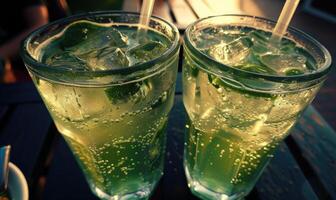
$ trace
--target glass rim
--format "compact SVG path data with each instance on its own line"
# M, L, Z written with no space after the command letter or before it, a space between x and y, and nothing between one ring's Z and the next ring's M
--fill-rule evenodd
M167 60L178 51L180 34L176 26L164 19L160 17L156 16L151 16L149 21L156 20L162 22L170 27L173 32L174 36L168 49L160 56L150 60L143 63L132 65L126 68L119 68L106 70L96 71L86 71L60 66L56 66L45 64L39 61L32 57L28 50L28 44L30 44L33 37L41 33L50 27L60 24L68 22L74 22L74 21L92 17L107 16L116 16L127 15L134 16L140 18L140 13L135 12L117 11L95 11L93 12L89 12L73 15L63 18L59 19L47 24L40 27L31 32L21 43L20 48L20 54L25 64L27 64L30 69L34 71L39 70L35 68L45 69L54 72L68 72L75 73L81 75L92 75L103 76L125 74L130 74L139 71L149 69L155 65L155 64L163 62ZM154 73L159 70L155 70ZM48 79L48 77L43 77Z
M256 16L249 15L235 14L225 14L223 15L219 15L211 16L199 19L194 22L188 26L185 32L184 39L184 45L193 52L191 53L196 55L197 59L201 58L206 60L205 63L210 63L217 66L221 69L227 70L237 75L242 75L247 77L252 76L256 78L260 78L266 80L278 82L308 81L318 79L322 77L327 74L330 70L332 65L332 58L330 52L318 41L308 34L294 27L290 26L288 27L287 32L291 33L295 33L305 37L310 42L318 46L323 54L325 60L321 67L317 70L312 73L288 76L280 75L262 74L254 72L244 70L229 66L217 61L208 55L202 52L194 46L190 39L190 32L193 27L201 22L216 18L227 17L241 17L261 20L265 22L271 23L271 25L275 25L276 21L265 18ZM216 71L207 69L210 72L220 77L225 77L225 75L217 73Z

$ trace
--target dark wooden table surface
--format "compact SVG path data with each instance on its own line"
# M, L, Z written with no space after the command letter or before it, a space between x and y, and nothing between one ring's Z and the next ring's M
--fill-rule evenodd
M11 160L23 171L29 184L30 194L30 199L60 200L65 199L97 199L90 191L84 178L68 147L56 129L32 82L25 82L7 85L0 85L0 145L11 144L13 148ZM273 199L277 200L300 199L336 199L336 134L334 130L336 123L335 117L336 111L333 103L336 99L335 81L336 79L335 70L333 70L325 86L318 95L313 106L309 107L290 135L280 146L279 150L247 199ZM169 0L156 2L154 13L174 22L182 32L189 23L201 17L222 13L245 13L276 19L284 1L276 0L269 1L265 0L232 0L232 4L226 4L219 0ZM179 75L176 91L175 104L170 116L169 124L167 133L168 139L165 166L165 173L155 193L151 199L197 199L188 190L182 165L184 130L184 118L185 114L182 101L182 92L180 74ZM336 52L334 36L336 32L330 28L332 24L307 14L299 10L293 23L300 28L316 37L330 49L332 54ZM125 0L124 9L131 11L139 11L140 4L138 0ZM319 29L313 29L313 25Z

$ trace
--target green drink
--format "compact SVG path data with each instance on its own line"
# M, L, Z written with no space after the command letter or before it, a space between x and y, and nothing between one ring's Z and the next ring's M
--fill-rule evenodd
M185 170L189 186L194 194L205 199L240 199L247 195L252 189L279 144L287 135L304 109L310 104L321 86L330 67L331 60L330 55L324 47L312 38L292 28L278 46L270 46L269 41L274 23L264 19L245 16L219 16L204 19L194 23L187 29L184 44L185 53L183 70L184 104L188 114L184 161Z
M173 104L177 67L179 35L175 27L159 18L152 18L146 35L138 37L137 33L139 16L135 14L111 12L100 12L87 15L79 15L55 22L32 33L24 43L23 48L23 58L35 84L57 127L67 142L84 173L91 189L99 197L103 199L147 199L163 173L163 165L165 146L165 130L169 113Z

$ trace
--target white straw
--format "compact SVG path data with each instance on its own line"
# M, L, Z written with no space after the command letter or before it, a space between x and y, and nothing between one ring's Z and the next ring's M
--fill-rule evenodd
M142 6L141 8L139 24L138 32L138 36L141 35L145 34L147 31L146 26L147 28L150 20L150 17L152 13L155 0L143 0Z
M273 44L278 44L281 40L281 39L286 32L290 22L298 5L300 0L286 0L286 2L282 10L276 25L273 31L272 36L270 42Z

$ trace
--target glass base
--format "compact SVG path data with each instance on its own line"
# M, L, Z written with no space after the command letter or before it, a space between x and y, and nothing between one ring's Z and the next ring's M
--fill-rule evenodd
M151 193L153 188L142 188L142 189L132 193L129 193L121 195L117 195L111 196L105 193L98 188L96 187L94 190L94 192L100 199L105 200L140 200L144 200L148 199Z
M150 184L147 184L143 187L136 191L128 193L112 195L106 193L97 187L96 187L93 185L90 187L93 193L99 198L103 200L145 200L149 199L149 198L155 189L160 179L154 183Z
M188 186L193 194L203 199L210 200L243 200L246 194L244 193L240 193L229 196L225 194L216 192L204 186L199 182L195 180L194 181L190 175L188 168L187 168L185 164L185 173L187 178Z

